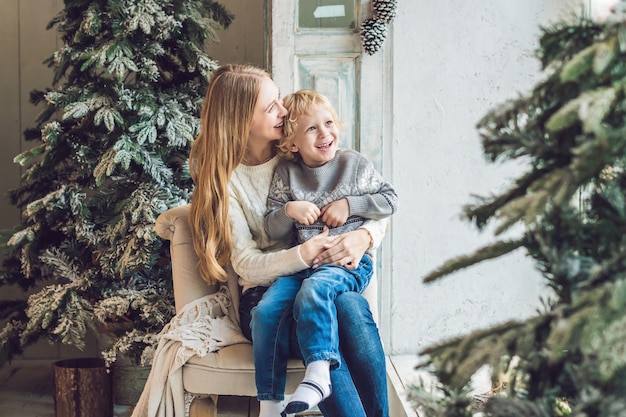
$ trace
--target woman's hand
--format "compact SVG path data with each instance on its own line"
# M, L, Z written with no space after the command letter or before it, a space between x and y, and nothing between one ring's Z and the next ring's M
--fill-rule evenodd
M342 266L349 270L353 270L357 268L362 257L371 244L371 235L366 229L360 228L359 229L340 235L331 237L327 237L327 230L325 233L327 242L323 245L321 253L313 260L313 268L326 264L333 264Z
M313 265L318 256L325 250L327 244L329 244L335 237L329 237L329 230L326 226L321 233L313 237L300 245L300 255L305 263L309 265Z

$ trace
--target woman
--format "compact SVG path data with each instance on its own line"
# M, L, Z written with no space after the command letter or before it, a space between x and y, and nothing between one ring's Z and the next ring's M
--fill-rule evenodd
M250 66L226 65L214 71L207 91L201 116L202 127L190 153L190 171L195 184L191 207L191 221L195 249L200 259L200 271L207 282L227 280L225 268L229 262L239 277L242 292L240 308L242 331L250 338L249 312L276 277L293 273L312 266L332 263L353 269L368 248L379 243L384 233L385 222L369 222L355 231L331 238L325 233L289 249L291 242L272 242L263 230L263 220L271 177L278 160L276 144L282 135L283 118L286 114L276 85L265 71ZM357 293L346 293L336 299L343 366L332 371L331 380L335 391L319 407L326 417L388 416L388 405L384 356L377 328L365 299Z

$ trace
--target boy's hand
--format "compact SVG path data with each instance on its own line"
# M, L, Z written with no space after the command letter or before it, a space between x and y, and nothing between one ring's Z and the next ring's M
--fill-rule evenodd
M320 209L314 204L307 201L292 201L287 203L285 209L287 215L298 222L308 226L312 224L317 220L320 215Z
M343 199L338 200L331 203L322 208L321 213L321 217L323 222L330 227L336 227L344 225L349 216L349 204L347 199L343 198Z

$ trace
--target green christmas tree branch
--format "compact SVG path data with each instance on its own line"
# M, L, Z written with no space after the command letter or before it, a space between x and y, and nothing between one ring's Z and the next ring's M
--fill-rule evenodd
M483 261L493 259L523 247L533 259L546 284L553 292L543 302L543 309L527 319L510 321L438 344L421 351L428 359L425 364L437 378L436 398L430 397L424 386L415 386L412 398L433 415L470 415L480 410L486 415L500 417L515 415L537 416L590 415L605 417L623 415L626 411L626 364L624 353L626 349L626 234L626 89L626 2L621 1L613 17L600 24L584 20L572 24L564 23L543 29L538 54L547 76L533 88L528 96L508 101L490 112L477 123L485 155L489 161L522 159L529 167L508 189L465 207L465 216L481 229L494 221L496 235L519 223L525 228L522 238L511 241L498 241L467 255L452 259L425 277L426 283ZM480 404L467 398L471 377L482 367L490 368L493 387Z

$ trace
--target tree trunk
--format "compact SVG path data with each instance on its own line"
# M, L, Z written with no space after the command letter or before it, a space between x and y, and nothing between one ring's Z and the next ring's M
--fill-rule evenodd
M53 364L53 376L55 411L55 417L113 417L113 412L111 377L102 359L96 358L78 358L59 361Z

